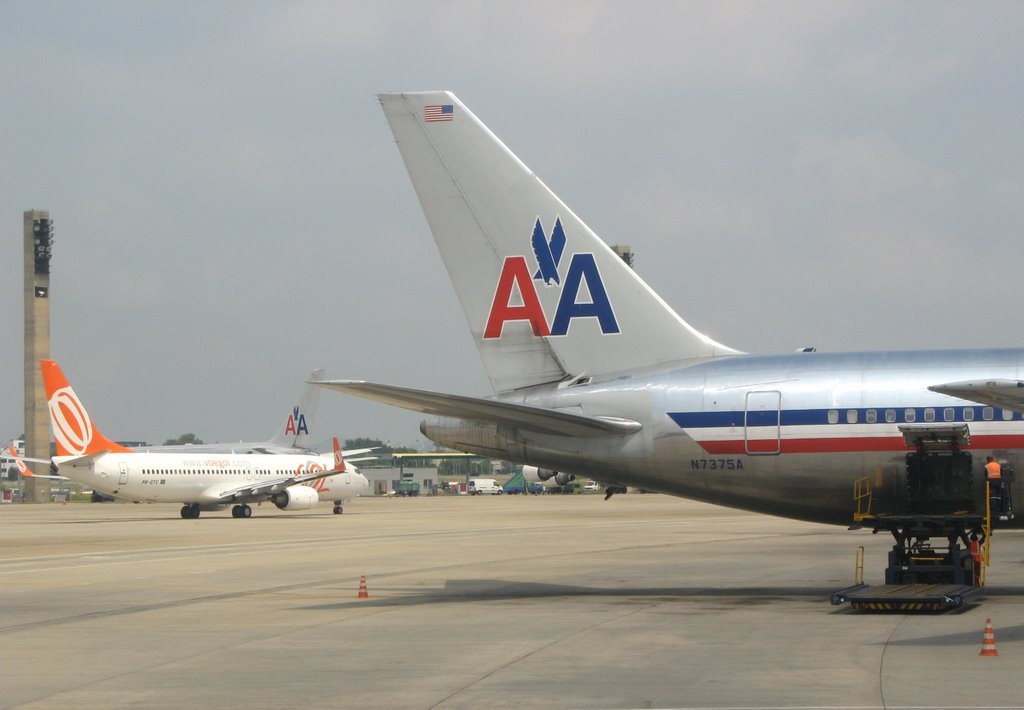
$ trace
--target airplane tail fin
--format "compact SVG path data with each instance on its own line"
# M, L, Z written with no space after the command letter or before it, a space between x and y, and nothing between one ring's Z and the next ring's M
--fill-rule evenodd
M419 92L378 95L432 232L464 310L486 370L496 391L673 361L737 354L688 325L606 244L450 92Z
M41 360L40 364L49 408L50 421L58 456L80 456L94 454L104 451L130 453L132 450L107 439L94 424L89 415L67 380L56 361L52 360Z
M280 446L307 449L310 443L310 428L316 412L321 387L313 383L323 380L324 369L314 369L311 374L310 381L304 385L297 404L291 408L282 426L271 439L271 442Z
M346 465L341 446L337 437L332 437L333 446L334 468L336 470L346 470Z

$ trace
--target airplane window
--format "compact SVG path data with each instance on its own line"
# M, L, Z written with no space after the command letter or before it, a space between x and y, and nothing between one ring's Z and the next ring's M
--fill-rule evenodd
M955 415L954 408L948 407L943 409L943 415L944 421L949 422L954 421Z
M1012 420L1014 414L1013 410L1003 409L1002 412L1002 416L1003 420Z
M838 410L828 410L828 423L833 424L838 423L839 419L839 415Z
M983 419L986 421L991 421L994 417L994 409L991 407L983 407Z
M930 408L925 408L924 413L924 421L929 422L935 422L935 413L934 409L929 407Z
M906 422L911 423L916 421L916 410L912 408L905 409L904 417Z
M964 421L974 421L974 409L971 407L965 407L963 413Z
M896 414L895 410L891 409L887 409L885 412L885 421L888 423L894 423L896 420Z
M857 410L851 409L846 411L846 417L847 423L854 424L852 423L857 423L858 415Z
M866 423L876 423L877 419L877 413L875 409L867 409L865 419Z

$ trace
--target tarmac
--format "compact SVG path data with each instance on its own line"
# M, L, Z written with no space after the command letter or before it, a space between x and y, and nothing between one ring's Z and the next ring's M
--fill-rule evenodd
M627 494L604 501L600 495L359 499L334 516L329 504L293 514L263 504L250 519L233 519L227 510L184 521L177 505L88 504L0 506L0 708L184 707L265 708L771 708L1022 707L1024 695L1024 533L996 532L985 594L976 606L943 615L869 614L830 605L830 593L852 584L856 547L865 546L865 581L880 584L891 537L723 509L667 496ZM991 617L999 657L980 657L986 617ZM364 575L368 599L356 598Z

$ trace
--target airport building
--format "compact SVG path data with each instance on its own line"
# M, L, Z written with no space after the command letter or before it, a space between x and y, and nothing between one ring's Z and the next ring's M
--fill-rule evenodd
M365 476L370 483L370 495L435 495L440 482L438 467L402 467L360 468L359 472Z

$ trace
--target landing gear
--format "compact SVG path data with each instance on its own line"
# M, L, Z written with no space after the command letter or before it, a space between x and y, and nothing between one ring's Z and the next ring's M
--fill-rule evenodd
M232 506L232 517L239 518L247 518L251 517L252 513L251 507L246 504Z
M180 514L183 519L195 519L199 517L200 513L200 509L198 504L186 504L181 509Z
M340 502L335 502L334 508L333 509L333 513L337 515L339 514L343 514L343 510L342 506Z
M605 496L604 500L606 501L616 494L623 494L627 492L626 486L610 485L605 488Z

